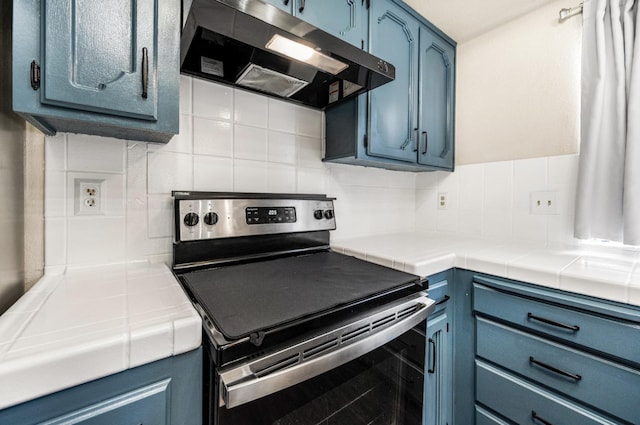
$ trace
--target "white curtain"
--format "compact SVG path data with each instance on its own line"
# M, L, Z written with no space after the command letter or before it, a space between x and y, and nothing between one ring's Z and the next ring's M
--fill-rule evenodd
M583 6L582 89L581 112L581 145L576 208L575 237L583 239L604 239L632 245L640 245L640 31L636 32L638 24L638 0L585 0Z

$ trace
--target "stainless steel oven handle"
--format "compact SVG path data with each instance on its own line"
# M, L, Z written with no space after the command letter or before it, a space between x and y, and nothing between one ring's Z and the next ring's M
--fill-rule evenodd
M232 408L258 399L293 386L333 369L372 351L382 346L408 331L424 320L435 309L435 301L425 297L418 301L422 306L410 315L368 337L354 342L321 356L273 373L259 377L254 375L246 376L238 382L228 382L239 375L235 369L221 374L220 378L222 390L222 399L227 408ZM239 369L246 369L247 365L236 368Z

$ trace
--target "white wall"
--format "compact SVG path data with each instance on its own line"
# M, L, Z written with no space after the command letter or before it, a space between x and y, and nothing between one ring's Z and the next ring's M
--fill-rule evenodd
M574 6L575 2L568 4L566 0L561 0L547 5L458 46L457 56L456 143L456 163L466 164L540 157L578 153L579 147L579 122L581 35L582 31L581 16L576 16L562 23L557 22L560 7Z
M180 133L167 146L74 134L62 134L48 138L46 145L45 260L47 267L148 259L169 262L171 257L172 225L171 190L324 193L337 197L336 208L338 228L333 237L345 237L414 230L415 174L322 163L323 116L322 112L188 77L181 77L181 112ZM74 182L76 178L106 179L106 200L104 216L76 216L74 206Z

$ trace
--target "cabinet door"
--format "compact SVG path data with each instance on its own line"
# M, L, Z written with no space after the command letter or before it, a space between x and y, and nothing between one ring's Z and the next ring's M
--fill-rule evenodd
M417 84L419 25L416 19L399 6L390 1L379 0L371 3L370 22L371 31L370 46L371 53L395 65L396 71L396 80L370 91L370 118L369 139L367 149L368 155L416 163L417 121Z
M361 0L297 0L294 13L299 18L319 28L356 46L361 47L363 38L363 23L361 22L363 5Z
M449 169L453 169L454 117L454 72L455 68L454 59L455 51L451 45L425 27L420 27L419 79L420 131L419 153L418 160L420 164Z
M149 120L157 120L156 76L157 72L157 5L155 0L112 0L98 5L92 0L44 0L42 14L43 44L41 102L47 104Z
M294 0L261 0L266 3L271 4L289 13L293 13L293 4Z
M433 318L429 318L427 322L427 343L425 373L425 397L423 421L424 425L444 425L451 424L452 400L452 374L451 351L452 342L449 330L449 317L446 310L443 313Z

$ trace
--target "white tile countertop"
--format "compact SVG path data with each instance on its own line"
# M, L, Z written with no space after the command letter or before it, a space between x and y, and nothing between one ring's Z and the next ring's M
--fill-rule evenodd
M491 241L438 233L401 233L331 241L332 250L425 277L455 267L531 283L619 302L640 306L640 252L638 248L605 246L584 244L550 246L539 244Z
M163 264L134 263L107 266L70 269L63 273L46 275L5 313L0 316L0 409L131 368L198 348L201 344L201 320L169 268Z

